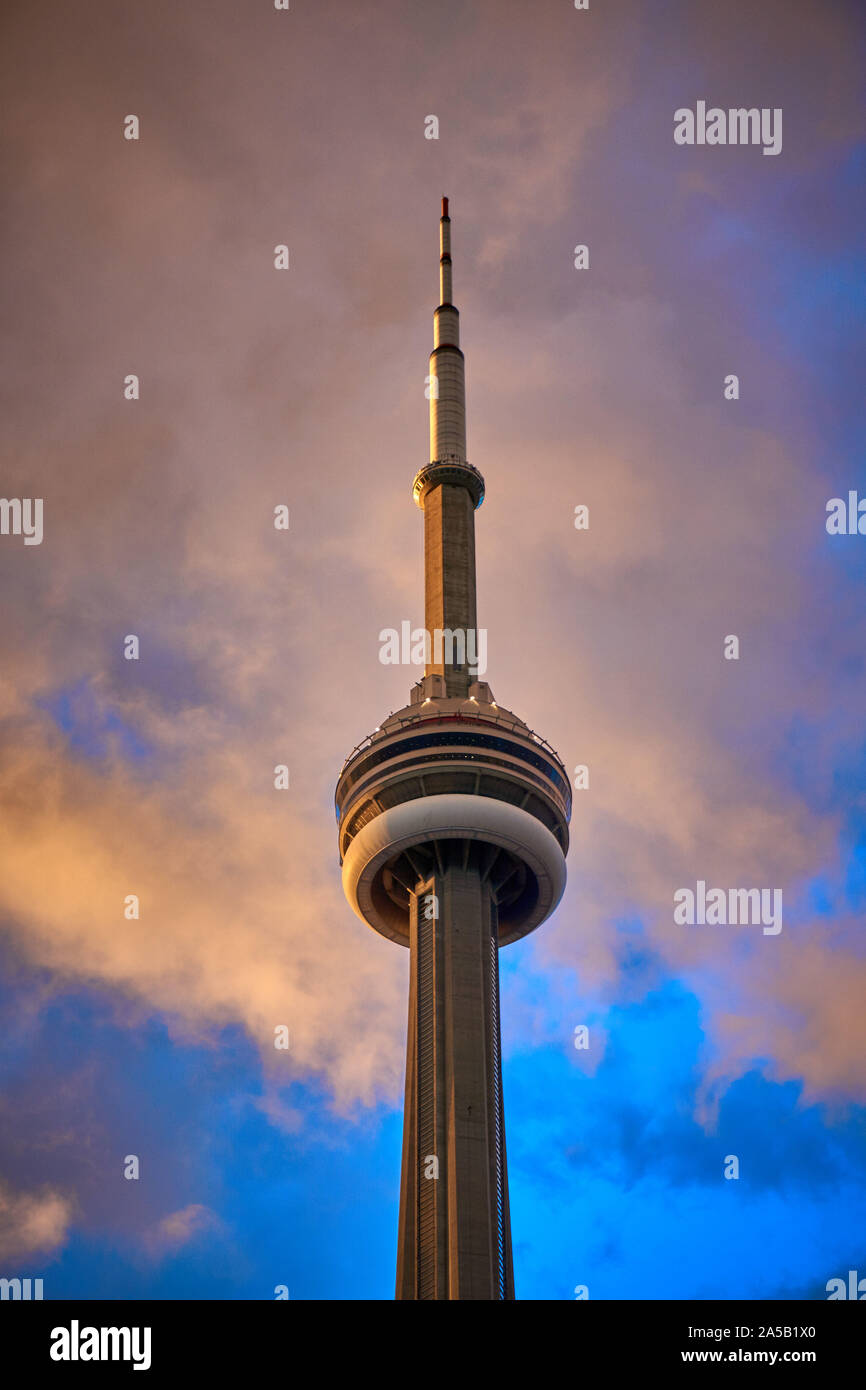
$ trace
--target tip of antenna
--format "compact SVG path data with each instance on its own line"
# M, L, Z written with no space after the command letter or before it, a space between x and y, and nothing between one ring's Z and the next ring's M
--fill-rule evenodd
M444 196L442 198L442 210L441 217L445 218L449 217L449 201L448 197Z

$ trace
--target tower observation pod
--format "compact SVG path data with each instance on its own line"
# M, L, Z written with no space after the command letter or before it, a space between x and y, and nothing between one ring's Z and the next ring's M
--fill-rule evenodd
M474 517L484 497L484 479L467 459L464 359L460 346L458 311L452 302L451 220L445 198L440 221L440 289L429 370L430 457L414 478L413 496L424 517L425 599L428 663L407 704L351 752L340 773L335 795L344 892L355 913L382 935L410 949L410 981L396 1295L397 1299L514 1299L500 1054L498 950L534 930L554 911L564 891L571 799L569 779L557 753L519 718L495 703L478 657L481 642L476 627Z

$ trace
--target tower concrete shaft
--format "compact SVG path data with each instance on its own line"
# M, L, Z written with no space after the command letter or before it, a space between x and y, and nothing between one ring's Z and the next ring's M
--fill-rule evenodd
M431 659L425 667L425 676L436 675L441 679L441 693L448 696L467 697L472 683L478 679L477 673L470 672L468 660L448 660L449 650L443 638L438 662L433 633L463 633L464 653L471 642L473 652L478 652L475 565L474 508L470 495L464 487L442 482L425 498L424 515L425 595L425 627L431 638ZM455 653L460 656L461 650L458 646Z
M410 989L396 1298L423 1300L498 1300L514 1298L500 1059L497 908L494 890L469 842L442 847L443 867L415 887L410 906Z

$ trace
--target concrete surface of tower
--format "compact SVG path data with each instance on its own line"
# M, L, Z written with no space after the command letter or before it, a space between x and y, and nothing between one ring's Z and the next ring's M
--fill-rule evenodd
M553 750L518 717L499 706L472 661L477 656L474 515L484 496L484 478L467 460L464 361L459 344L459 314L452 302L451 223L445 198L440 223L440 301L434 316L434 346L430 361L430 459L415 476L412 495L424 514L426 631L431 635L428 664L409 701L348 756L338 780L336 799L344 892L355 913L382 935L410 949L410 985L396 1298L510 1300L514 1295L500 1056L498 949L528 934L553 912L565 887L571 792L565 768Z

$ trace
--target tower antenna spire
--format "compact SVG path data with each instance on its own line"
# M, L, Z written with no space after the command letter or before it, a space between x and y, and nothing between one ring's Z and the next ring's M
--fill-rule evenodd
M440 223L440 301L434 312L434 347L430 356L428 381L430 446L428 463L417 473L412 490L416 502L424 511L425 577L425 611L427 632L455 630L476 634L476 587L473 513L484 498L484 481L480 472L467 462L464 356L460 346L459 312L452 301L451 223L448 198L443 196ZM468 696L473 679L466 662L445 663L440 652L438 662L433 654L425 669L424 695L439 693L449 696Z
M434 313L434 347L430 359L430 463L458 463L466 466L466 415L463 353L460 348L459 313L452 301L451 223L448 198L443 196L439 230L440 253L439 260L439 303ZM480 497L474 497L475 506L479 505ZM423 504L416 491L416 501Z

